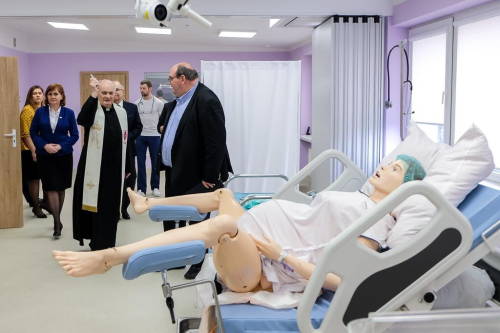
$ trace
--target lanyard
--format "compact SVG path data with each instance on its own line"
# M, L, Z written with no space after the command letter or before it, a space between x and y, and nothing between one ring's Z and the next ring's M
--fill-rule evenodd
M142 109L144 109L144 105L143 98L142 96L138 104L139 105L141 105L139 112L141 114L145 114L147 113ZM155 98L153 96L152 98L152 103L150 111L146 114L152 114L154 109Z

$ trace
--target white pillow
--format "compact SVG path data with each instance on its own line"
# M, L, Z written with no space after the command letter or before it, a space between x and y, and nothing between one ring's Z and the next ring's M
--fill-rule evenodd
M429 170L427 170L427 175L424 181L434 185L455 207L464 199L466 195L476 187L478 183L490 175L495 166L492 153L490 149L486 138L479 128L473 125L458 139L454 146L443 145L436 159Z
M494 167L493 157L484 134L474 125L466 131L454 146L433 142L413 121L409 127L408 136L381 162L381 166L393 160L400 154L405 154L415 157L422 164L428 175L423 179L438 189L453 205L457 206L476 185L490 174ZM412 236L425 227L435 213L435 208L424 196L417 195L409 198L396 207L391 213L397 222L388 235L387 246L393 248L406 243ZM368 194L372 193L372 187L368 182L363 186L362 191Z
M427 173L428 171L438 155L443 146L434 142L418 127L416 123L410 122L408 129L408 135L397 147L382 160L376 170L380 169L380 165L386 165L395 159L398 154L406 154L415 157L421 164ZM367 181L362 187L362 191L367 194L371 194L373 191L372 185Z

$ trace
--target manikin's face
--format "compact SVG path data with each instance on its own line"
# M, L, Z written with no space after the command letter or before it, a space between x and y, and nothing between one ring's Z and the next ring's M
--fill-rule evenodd
M385 166L381 166L380 170L376 171L369 179L370 184L372 184L376 190L383 193L388 194L393 191L403 183L405 172L405 167L403 161L397 160Z
M99 88L98 99L102 106L106 108L110 108L112 106L114 98L115 90L115 86L112 82L108 81L105 81L100 83Z
M142 97L149 97L151 95L152 87L147 87L149 86L145 84L141 84L143 85L140 85L140 92Z
M124 88L120 85L116 84L115 87L114 99L114 103L118 103L122 101L124 96Z
M37 88L33 90L32 95L32 99L35 104L42 104L44 100L44 95L42 90L38 88Z
M56 89L55 89L47 93L48 102L52 108L59 108L61 102L63 98L62 94Z

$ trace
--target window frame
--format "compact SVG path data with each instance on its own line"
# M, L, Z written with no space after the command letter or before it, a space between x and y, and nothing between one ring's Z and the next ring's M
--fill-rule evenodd
M457 44L459 27L467 24L476 22L498 16L500 16L500 2L493 2L469 9L468 9L434 21L414 27L409 29L408 38L410 68L412 70L412 63L413 55L411 46L411 42L428 37L434 36L444 32L446 33L446 62L445 77L444 136L445 142L451 145L455 142L456 90L457 52ZM500 168L497 168L484 180L500 186Z

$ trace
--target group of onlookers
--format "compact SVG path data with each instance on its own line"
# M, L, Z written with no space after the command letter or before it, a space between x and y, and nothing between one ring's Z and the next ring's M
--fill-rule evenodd
M75 112L65 106L66 98L63 86L59 84L50 84L45 91L40 85L33 85L28 91L25 103L20 115L20 121L22 144L22 187L24 197L32 209L33 214L38 218L47 218L44 210L52 214L54 222L53 238L58 239L61 235L62 224L60 216L64 201L66 189L71 187L73 165L72 146L80 139ZM146 170L146 154L148 150L151 158L151 191L153 195L160 196L157 157L159 151L160 135L157 130L157 124L164 105L163 101L152 95L152 82L145 80L140 83L141 98L134 103L124 101L124 86L118 81L113 81L113 96L109 103L115 103L126 111L128 126L128 143L126 158L126 171L123 188L134 187L137 179L139 193L145 195L147 191ZM128 197L124 190L121 207L122 219L131 219L126 209L129 205ZM43 191L43 198L39 198L41 180ZM138 172L135 167L135 156L137 156ZM93 100L97 101L97 94Z
M222 106L216 95L198 80L198 73L189 63L180 63L170 67L168 81L175 100L166 103L152 94L153 87L151 81L145 80L140 82L141 97L134 103L124 101L124 87L120 82L90 78L91 94L76 117L74 111L65 107L66 98L63 87L59 84L48 85L45 94L39 85L30 88L21 116L22 140L23 191L37 218L46 218L43 208L53 215L54 223L53 238L58 239L61 235L62 225L60 217L64 201L65 190L72 186L73 146L79 139L78 123L83 129L83 143L74 181L72 214L73 238L83 245L86 238L90 240L89 246L93 250L115 247L117 226L119 218L130 219L127 209L129 202L125 191L127 187L134 188L137 174L138 194L147 195L146 154L148 150L151 162L150 194L161 197L159 172L163 169L165 176L165 196L210 192L222 187L232 169L226 144L225 118ZM200 263L191 266L184 276L192 280L202 267ZM174 228L172 221L164 221L164 231ZM40 178L42 183L43 199L38 199ZM135 168L136 160L137 155L137 173Z
M65 106L66 99L64 88L59 84L50 84L45 91L39 86L33 86L29 89L24 107L21 113L20 118L22 145L22 162L23 192L27 201L33 208L33 212L39 219L48 217L42 212L42 207L52 214L54 222L54 230L53 237L57 240L61 235L62 225L60 216L65 196L65 190L71 186L72 182L73 159L72 154L73 150L72 146L78 141L79 135L74 111ZM39 183L41 179L44 196L42 201L39 197Z

